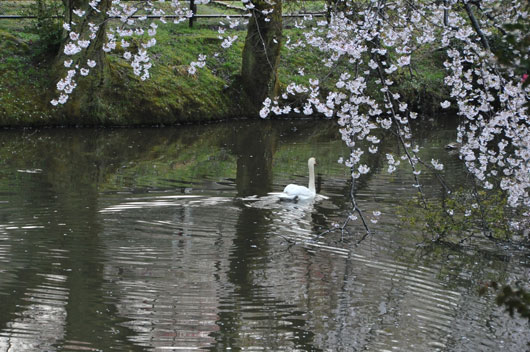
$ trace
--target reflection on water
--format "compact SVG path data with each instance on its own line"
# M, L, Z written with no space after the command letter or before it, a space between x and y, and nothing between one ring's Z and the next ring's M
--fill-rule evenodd
M416 247L416 235L397 221L396 209L413 191L411 177L403 171L388 177L378 159L366 160L377 173L360 180L358 195L364 209L380 209L384 214L373 235L356 247L362 228L352 224L352 236L341 242L338 234L319 235L347 213L349 185L348 172L335 162L346 153L332 123L311 121L285 122L260 121L162 129L1 131L0 140L0 351L110 350L143 351L189 350L406 351L524 351L530 335L527 322L510 318L488 297L477 297L477 283L492 279L529 278L529 255L518 250L495 248L475 252L439 247L426 251ZM288 183L307 183L307 157L317 157L317 192L330 198L308 203L283 203L267 193L280 191ZM449 182L457 183L462 174L456 159L439 148L453 137L443 129L421 136L425 156L445 162ZM441 189L425 176L426 191L437 194Z

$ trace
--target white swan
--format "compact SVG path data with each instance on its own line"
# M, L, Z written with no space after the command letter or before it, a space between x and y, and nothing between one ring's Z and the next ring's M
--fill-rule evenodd
M311 200L315 198L316 194L315 185L315 177L314 166L316 165L316 161L314 157L308 158L309 180L308 187L292 184L287 185L284 189L283 192L278 194L280 199L280 200L287 201Z

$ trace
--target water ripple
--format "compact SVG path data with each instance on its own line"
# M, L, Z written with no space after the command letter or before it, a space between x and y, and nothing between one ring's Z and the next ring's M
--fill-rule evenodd
M64 337L64 327L66 316L66 306L68 299L69 291L62 286L66 280L66 276L56 275L46 275L42 274L43 284L28 289L24 294L26 303L6 325L0 332L0 350L26 351L35 350L45 351L54 349L54 345Z

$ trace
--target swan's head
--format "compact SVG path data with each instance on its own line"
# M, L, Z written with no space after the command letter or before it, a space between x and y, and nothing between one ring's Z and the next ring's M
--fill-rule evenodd
M316 159L313 157L312 157L308 159L308 166L311 167L317 165Z

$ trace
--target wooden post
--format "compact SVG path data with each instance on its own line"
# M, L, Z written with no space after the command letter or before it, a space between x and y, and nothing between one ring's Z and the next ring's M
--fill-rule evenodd
M195 16L197 12L197 5L196 5L194 0L190 0L190 10L192 11L192 15L189 19L189 27L191 28L193 27L193 23L195 19Z

